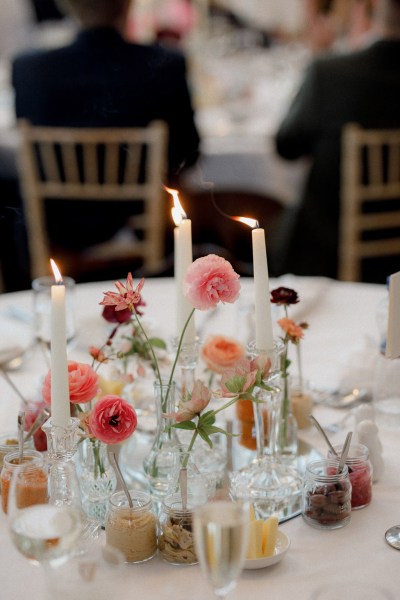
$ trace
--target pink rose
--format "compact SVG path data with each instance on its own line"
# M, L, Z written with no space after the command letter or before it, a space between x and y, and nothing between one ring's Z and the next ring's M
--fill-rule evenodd
M217 335L209 338L202 348L201 353L203 359L210 370L218 373L222 373L227 368L232 366L245 356L245 350L242 344L231 338L219 335Z
M136 413L132 406L118 396L109 394L103 397L95 403L95 405L89 416L88 424L90 432L98 439L108 444L114 444L119 443L125 440L135 431L137 423L137 418Z
M181 403L178 412L163 415L168 418L175 418L177 422L192 420L195 416L200 414L209 403L211 398L211 392L200 380L196 380L193 389L190 400L185 401Z
M72 361L68 361L68 372L70 403L85 403L90 401L97 395L99 388L98 375L89 365ZM51 404L51 371L49 371L46 376L43 384L42 393L43 398L47 404Z
M229 303L235 302L239 295L240 289L239 276L233 269L230 263L223 258L216 255L211 254L196 260L189 266L186 272L183 283L183 290L184 294L192 305L199 310L206 310L215 307L218 302Z

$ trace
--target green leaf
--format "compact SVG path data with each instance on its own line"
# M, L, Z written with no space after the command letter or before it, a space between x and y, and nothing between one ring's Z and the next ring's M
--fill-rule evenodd
M154 347L160 348L162 349L166 349L167 346L166 345L165 341L160 338L151 337L149 340L150 344Z
M195 430L196 428L196 424L192 421L182 421L182 422L171 425L171 427L187 430Z
M227 388L229 392L234 393L236 394L241 392L245 383L246 379L245 376L242 376L236 375L229 380L224 382L225 387Z
M225 430L213 425L205 427L205 430L208 435L215 433L220 433L226 435L227 433Z
M199 429L198 432L201 438L208 444L211 449L213 446L211 439L209 437L206 432L201 429Z

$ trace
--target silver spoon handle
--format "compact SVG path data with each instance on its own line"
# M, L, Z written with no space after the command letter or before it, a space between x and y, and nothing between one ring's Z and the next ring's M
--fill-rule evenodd
M24 442L27 442L36 432L44 423L49 417L50 413L49 409L45 407L40 412L33 423L28 431L25 435Z
M320 433L321 433L330 449L332 453L336 456L338 456L338 455L336 451L330 441L326 433L320 424L317 420L313 415L309 415L309 417L312 421Z
M109 458L110 457L117 477L126 495L128 502L130 508L133 508L133 504L131 496L123 476L116 458L115 452L111 451L109 454Z
M341 473L342 471L347 458L351 442L352 434L352 432L349 432L346 437L345 443L344 443L338 466L338 473Z

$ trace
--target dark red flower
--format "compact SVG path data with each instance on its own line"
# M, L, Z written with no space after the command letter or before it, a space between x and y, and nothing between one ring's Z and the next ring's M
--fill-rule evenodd
M132 312L127 308L123 310L116 311L114 306L108 305L103 308L102 316L105 320L111 323L124 323L128 321L132 318Z
M299 301L298 295L296 291L292 289L284 287L279 287L271 291L271 302L280 305L289 305L298 303Z

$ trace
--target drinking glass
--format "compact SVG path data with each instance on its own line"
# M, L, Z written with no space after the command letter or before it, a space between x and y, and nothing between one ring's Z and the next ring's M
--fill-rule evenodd
M70 556L76 547L81 531L81 524L80 511L71 506L60 506L48 503L48 494L38 493L43 487L43 478L48 476L44 468L28 462L22 462L12 473L8 497L8 522L10 534L13 542L19 552L34 564L41 564L45 566L54 566L60 564Z
M248 503L221 501L206 503L194 510L194 536L196 551L202 570L209 581L217 598L223 598L235 587L237 579L242 569L247 551L248 537Z
M50 351L51 329L51 287L55 284L53 276L44 276L34 279L32 282L34 315L34 334L37 340L45 345ZM66 327L67 343L70 348L73 343L75 336L74 307L74 300L75 280L69 277L63 277L63 281L66 291L65 299L66 317Z

